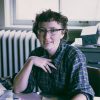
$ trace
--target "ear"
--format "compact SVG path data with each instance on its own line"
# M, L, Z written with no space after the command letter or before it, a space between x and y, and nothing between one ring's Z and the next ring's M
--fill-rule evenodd
M64 33L61 33L61 40L64 36Z
M62 34L61 39L63 38L65 34L65 30L62 30L61 36Z

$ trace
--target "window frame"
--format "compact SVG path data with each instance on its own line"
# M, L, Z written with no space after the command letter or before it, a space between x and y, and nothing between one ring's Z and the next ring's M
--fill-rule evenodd
M16 15L16 0L12 0L11 4L13 9L14 10L10 13L13 13L13 25L26 25L24 24L29 25L30 25L34 22L31 20L17 20ZM14 1L15 1L15 2L14 3Z
M13 20L11 20L11 24L16 25L32 25L34 22L34 20L17 20L16 17L16 0L10 0L11 8L10 13L11 11L11 17L12 15L11 19ZM100 21L68 21L68 26L78 26L76 27L83 26L93 26L98 24L99 22L100 24ZM61 0L58 0L58 10L61 14L61 2L60 4Z

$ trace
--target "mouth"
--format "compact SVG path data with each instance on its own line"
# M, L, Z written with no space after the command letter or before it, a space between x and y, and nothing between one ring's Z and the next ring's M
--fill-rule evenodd
M48 44L52 44L54 42L45 42L46 46Z

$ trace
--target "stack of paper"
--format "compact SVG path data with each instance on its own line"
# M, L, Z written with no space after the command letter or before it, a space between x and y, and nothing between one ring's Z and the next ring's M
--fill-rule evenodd
M6 89L0 82L0 96L4 94L4 92Z
M98 26L87 26L89 27L84 27L81 33L81 36L89 35L93 35L97 34L97 30Z

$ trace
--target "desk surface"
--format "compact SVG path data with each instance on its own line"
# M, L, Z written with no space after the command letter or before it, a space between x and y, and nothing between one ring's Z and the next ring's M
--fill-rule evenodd
M41 96L35 93L23 94L24 93L15 94L10 90L6 91L5 92L1 97L0 95L0 100L41 100Z
M41 96L35 93L23 94L22 93L16 94L12 93L12 91L5 91L5 94L0 97L0 100L41 100ZM94 100L100 100L100 97L94 97ZM52 100L54 99L50 99L48 100Z

